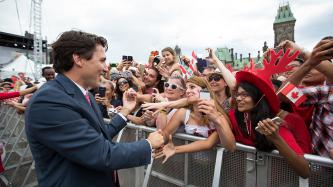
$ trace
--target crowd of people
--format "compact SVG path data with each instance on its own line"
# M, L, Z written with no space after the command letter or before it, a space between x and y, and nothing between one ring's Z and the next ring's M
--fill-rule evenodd
M97 62L103 68L97 71L93 64L87 64L95 58L84 51L82 46L76 46L77 50L70 51L68 60L63 56L59 46L65 46L62 50L66 50L65 36L61 36L52 46L54 50L54 67L44 67L42 74L45 79L46 84L32 84L22 73L15 80L8 78L1 83L0 99L16 108L22 115L28 105L30 115L26 127L30 143L38 141L66 158L73 157L71 161L99 170L104 170L92 164L102 165L97 158L91 162L84 160L75 160L76 156L70 145L56 146L61 140L73 145L78 140L71 138L53 138L51 143L45 143L45 137L32 135L34 131L39 130L48 133L45 129L50 128L54 131L64 131L67 127L53 123L57 128L43 127L40 121L33 121L34 109L41 102L58 93L57 89L64 89L70 95L75 93L71 90L66 90L65 86L69 84L64 77L69 77L79 88L87 100L93 107L95 102L98 108L97 114L115 121L121 116L134 124L155 127L157 131L148 141L153 150L153 157L157 159L163 157L165 163L172 155L208 150L219 144L232 153L236 150L236 142L255 147L259 150L269 152L277 149L280 154L299 176L306 178L310 175L309 162L304 158L304 154L314 154L333 159L333 37L326 37L319 41L312 51L305 51L302 47L291 41L284 41L275 48L269 49L265 52L261 68L253 63L243 69L233 70L217 57L213 49L208 48L206 60L210 64L200 71L194 66L194 73L190 76L182 70L182 66L191 63L189 57L177 55L171 47L162 48L160 56L158 51L152 51L146 64L137 63L131 56L123 56L122 61L115 67L105 64L105 58ZM68 133L82 133L74 137L84 136L88 128L76 131L77 126L73 121L77 117L83 117L89 105L79 109L73 104L64 102L65 108L62 115L66 115L67 110L71 109L79 110L80 115L76 114L67 118L68 123L63 123L73 128ZM107 49L107 45L99 37L75 31L70 31L72 35L81 35L78 40L87 37L86 42L93 42L94 53ZM206 138L184 145L173 145L172 135L177 132ZM81 83L74 73L70 74L75 67L87 83ZM32 148L35 160L45 155L34 153L41 148L36 146ZM49 103L55 107L48 112L56 114L58 104ZM33 104L28 104L32 94L37 90ZM292 93L283 94L286 87L292 86ZM296 101L299 95L305 96L301 104ZM75 148L90 148L83 143ZM36 161L37 167L42 168L42 163ZM88 119L80 123L94 123ZM52 114L46 115L51 119L56 119ZM159 141L159 134L163 140L163 146ZM52 136L68 136L56 133ZM15 101L7 99L21 97ZM140 164L137 162L129 166L135 166ZM61 87L54 82L66 85ZM118 169L122 167L115 166L111 169ZM45 93L46 89L54 93ZM39 127L32 127L35 122ZM73 99L81 100L73 95ZM70 153L64 154L63 149ZM47 179L39 178L40 182ZM70 46L78 45L73 42ZM91 153L86 156L94 157ZM71 65L64 65L64 61ZM125 156L125 163L129 158Z

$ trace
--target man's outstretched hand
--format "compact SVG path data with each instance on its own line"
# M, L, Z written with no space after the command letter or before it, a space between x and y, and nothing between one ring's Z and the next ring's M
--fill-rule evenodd
M164 143L164 139L162 133L162 132L163 131L160 130L156 131L152 133L150 133L147 139L150 143L152 147L152 149L160 148Z

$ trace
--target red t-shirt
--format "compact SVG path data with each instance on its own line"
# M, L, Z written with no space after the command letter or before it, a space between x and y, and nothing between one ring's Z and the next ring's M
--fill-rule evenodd
M18 92L2 92L4 93L0 93L0 100L9 99L10 98L19 97L20 95L20 93Z
M314 110L314 105L310 106L303 106L301 105L297 107L295 104L291 104L293 113L295 113L301 116L302 116L302 117L304 121L307 126L308 127L309 127L312 121L313 112Z
M280 126L279 130L279 134L285 141L289 146L290 148L294 150L297 155L304 155L304 153L311 153L311 144L310 135L304 122L300 117L294 114L289 113L283 120L286 121ZM237 123L235 116L235 110L230 110L229 115L232 126L232 130L234 134L237 143L238 142L246 145L253 146L254 146L254 144L255 136L253 132L251 137L248 137L244 136L240 128Z

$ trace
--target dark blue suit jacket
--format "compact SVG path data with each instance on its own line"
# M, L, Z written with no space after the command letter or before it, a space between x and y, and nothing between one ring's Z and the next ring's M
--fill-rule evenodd
M26 131L28 139L35 162L38 181L40 186L68 186L73 187L110 186L114 186L112 179L112 171L119 169L139 166L149 164L151 157L151 151L149 143L145 140L131 143L116 143L112 142L112 138L127 124L118 114L113 118L110 124L105 124L95 100L90 96L92 106L90 106L80 89L69 79L65 75L59 74L56 79L45 84L35 93L30 101L26 111Z

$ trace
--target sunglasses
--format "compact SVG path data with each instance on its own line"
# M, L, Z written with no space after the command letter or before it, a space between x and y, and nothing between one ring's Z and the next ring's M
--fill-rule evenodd
M208 78L209 82L213 81L214 80L216 82L221 80L222 78L222 76L218 75L213 75Z
M123 85L128 83L128 81L124 80L126 81L122 81L118 82L119 86L123 86Z
M166 82L165 84L164 82L164 87L166 88L170 88L174 90L178 88L182 89L179 85L171 83Z

